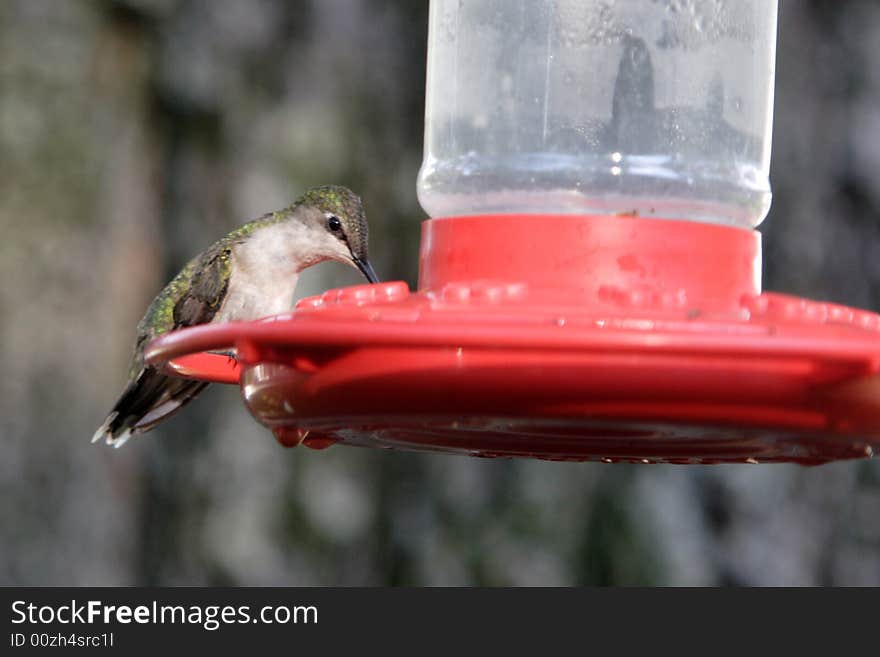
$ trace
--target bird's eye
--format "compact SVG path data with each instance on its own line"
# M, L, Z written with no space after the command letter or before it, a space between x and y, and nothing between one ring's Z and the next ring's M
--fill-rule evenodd
M335 232L339 232L342 228L342 224L339 218L331 215L327 220L327 226L330 231Z

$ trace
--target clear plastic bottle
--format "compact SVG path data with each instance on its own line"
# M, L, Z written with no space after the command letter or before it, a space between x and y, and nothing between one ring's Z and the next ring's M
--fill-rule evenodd
M418 184L420 204L432 218L493 213L549 213L612 214L696 220L752 228L763 220L770 206L769 168L775 57L777 0L431 0L426 109L425 153Z

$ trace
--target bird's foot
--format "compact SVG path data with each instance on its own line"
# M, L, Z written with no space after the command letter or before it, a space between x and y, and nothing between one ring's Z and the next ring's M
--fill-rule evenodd
M212 351L208 353L210 353L227 357L227 365L232 364L238 364L238 358L236 352L233 350L229 350L227 351Z

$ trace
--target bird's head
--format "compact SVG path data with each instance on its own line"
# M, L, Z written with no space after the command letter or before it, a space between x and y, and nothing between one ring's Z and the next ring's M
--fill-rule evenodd
M368 226L361 198L344 186L323 186L310 189L293 206L294 213L309 226L309 230L313 253L321 259L330 259L340 261L358 268L371 284L379 281L369 261L368 252Z

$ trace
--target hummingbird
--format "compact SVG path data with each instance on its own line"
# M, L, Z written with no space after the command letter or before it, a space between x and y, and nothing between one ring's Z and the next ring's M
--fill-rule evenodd
M327 260L339 261L359 269L370 283L377 283L378 279L368 259L368 227L361 198L343 186L323 186L311 189L288 207L264 215L237 228L194 257L162 290L151 303L137 327L128 383L103 423L93 436L92 443L104 438L107 444L119 447L134 435L148 431L178 411L201 392L209 383L168 376L144 362L144 349L153 338L170 331L202 324L255 319L288 311L291 307L299 273L306 268Z

